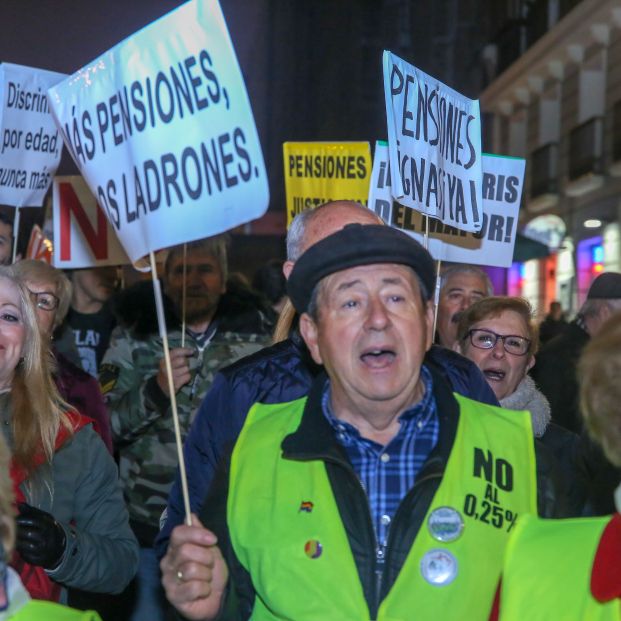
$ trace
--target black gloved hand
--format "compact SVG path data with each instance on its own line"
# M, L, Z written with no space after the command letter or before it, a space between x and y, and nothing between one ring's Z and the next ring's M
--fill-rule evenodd
M16 519L17 529L16 548L23 560L32 565L39 566L49 570L56 568L59 564L65 551L66 545L66 536L64 530L51 514L24 503L18 504L19 514Z

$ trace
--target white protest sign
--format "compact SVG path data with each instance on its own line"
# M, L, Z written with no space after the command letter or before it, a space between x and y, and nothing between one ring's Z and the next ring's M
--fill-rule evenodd
M130 262L106 216L82 177L78 176L68 176L54 178L53 195L53 236L54 242L53 265L58 268L71 268L75 269L100 266L126 264Z
M392 195L398 202L465 231L477 232L482 227L481 147L480 111L478 101L469 99L386 50L383 56L383 70L392 181Z
M0 69L0 203L17 207L41 205L60 161L63 144L51 113L46 93L49 88L65 78L64 74L2 62Z
M483 154L482 159L483 176L482 227L478 233L471 233L443 224L439 220L430 218L428 248L432 256L437 260L501 267L509 267L512 262L525 169L525 159ZM424 243L425 226L424 217L420 212L393 201L390 188L390 172L388 145L384 142L376 143L368 206L388 223L407 232L420 243Z
M259 141L243 79L220 8L216 0L192 0L128 38L49 91L50 102L67 146L92 191L105 211L130 259L134 262L155 250L216 234L259 217L267 210L269 198L268 182Z

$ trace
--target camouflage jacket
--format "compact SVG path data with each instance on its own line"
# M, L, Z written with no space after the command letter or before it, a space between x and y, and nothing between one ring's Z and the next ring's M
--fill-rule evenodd
M163 352L162 339L158 334L139 339L129 330L117 326L112 335L110 346L104 357L100 371L100 383L109 408L114 441L120 457L120 476L134 531L143 545L150 545L159 527L160 516L166 506L168 495L178 464L171 405L169 400L159 387L155 379ZM202 351L190 334L186 334L185 347L196 348L196 356L188 358L192 379L175 394L183 441L198 408L219 369L265 346L270 339L264 334L228 330L223 320L211 340ZM177 329L168 332L169 348L181 347L181 331Z

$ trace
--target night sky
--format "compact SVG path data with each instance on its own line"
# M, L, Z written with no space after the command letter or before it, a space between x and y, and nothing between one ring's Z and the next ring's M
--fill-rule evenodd
M381 68L381 51L388 49L449 84L467 92L472 84L468 79L477 47L469 43L480 29L479 19L471 7L477 0L437 0L433 2L407 2L395 0L222 0L221 4L246 82L270 178L271 209L284 210L284 185L282 167L282 142L290 140L363 140L372 142L386 137ZM182 3L176 0L1 0L0 5L0 60L68 73L72 73L134 32ZM59 174L75 174L77 170L69 158L64 157Z

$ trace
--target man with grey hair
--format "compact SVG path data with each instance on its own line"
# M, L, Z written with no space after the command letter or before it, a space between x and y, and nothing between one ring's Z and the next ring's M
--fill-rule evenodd
M140 566L136 579L137 603L129 618L135 621L162 621L164 601L159 582L157 562L152 547L178 464L168 380L160 335L158 330L151 283L145 281L121 293L116 301L119 320L126 323L113 333L110 347L104 357L99 377L103 392L109 408L114 441L120 457L120 477L130 516L130 524L141 546ZM262 316L258 309L242 307L226 290L227 264L226 237L222 235L187 243L186 254L182 245L170 249L164 266L163 287L172 376L182 437L186 434L199 404L211 386L219 369L258 350L269 342ZM181 304L185 285L185 307ZM182 334L184 314L186 327Z
M482 269L472 265L458 264L446 267L441 274L441 287L437 313L437 342L442 346L452 349L457 340L457 326L460 314L478 300L493 295L493 288L490 278Z
M236 440L251 406L254 402L277 403L305 396L320 368L313 362L296 326L295 326L287 339L221 370L200 407L187 439L184 449L186 459L191 509L197 513L202 505L221 457L229 445ZM378 216L358 203L347 201L334 201L297 215L290 227L287 236L287 259L282 268L287 279L302 253L327 236L352 223L370 225L383 223ZM434 346L427 354L427 361L444 375L455 391L483 402L497 405L497 401L484 377L473 363L456 353ZM157 554L163 557L172 529L183 523L184 513L180 482L178 475L170 494L166 517L156 543Z
M498 583L504 546L511 528L504 516L536 512L535 465L529 413L507 411L454 395L452 388L425 358L432 341L435 266L428 252L407 234L387 226L350 224L309 247L296 262L288 281L289 296L300 317L300 332L313 358L325 370L314 379L306 398L273 404L255 403L248 414L241 433L225 455L199 518L173 532L169 549L161 564L168 599L188 619L407 619L414 615L421 619L487 619ZM494 493L494 518L480 517L473 503L484 511ZM499 474L493 491L492 453L507 475ZM490 472L483 475L485 459Z

